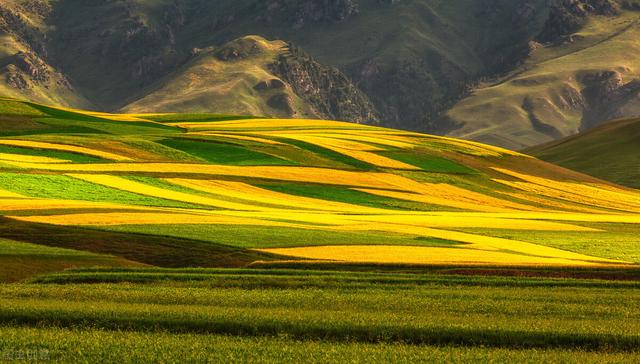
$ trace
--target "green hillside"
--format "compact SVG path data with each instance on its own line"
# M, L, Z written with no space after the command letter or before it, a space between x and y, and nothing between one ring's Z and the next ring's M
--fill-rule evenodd
M640 146L638 142L640 135L640 120L635 119L610 122L581 134L532 148L526 151L544 160L606 180L635 188L640 188Z

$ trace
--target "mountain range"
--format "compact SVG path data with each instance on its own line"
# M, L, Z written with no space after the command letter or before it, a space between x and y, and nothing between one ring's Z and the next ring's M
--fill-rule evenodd
M285 117L335 119L454 136L518 150L559 139L590 128L610 119L640 115L640 82L635 60L640 53L639 34L640 2L632 0L228 0L3 0L0 6L0 94L50 104L113 112L209 112Z

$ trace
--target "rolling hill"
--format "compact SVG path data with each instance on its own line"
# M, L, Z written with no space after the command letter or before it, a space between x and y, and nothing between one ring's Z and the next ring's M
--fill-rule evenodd
M602 266L639 262L640 193L506 150L472 142L363 125L321 120L245 118L210 114L108 114L51 107L4 98L0 102L0 210L3 216L0 238L16 243L23 242L81 251L121 260L116 265L139 264L163 267L235 267L250 264L292 264L320 262L383 264L528 266Z
M635 188L640 188L639 148L638 141L640 137L640 119L626 119L607 123L583 133L536 147L528 149L527 152L544 160L594 176L620 184Z

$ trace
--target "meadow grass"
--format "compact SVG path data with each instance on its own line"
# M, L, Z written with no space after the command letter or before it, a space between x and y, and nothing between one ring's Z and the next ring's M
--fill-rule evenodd
M637 351L640 344L637 327L640 297L637 289L617 287L565 287L549 285L524 287L512 286L473 286L426 283L412 287L378 288L375 281L366 283L368 289L270 287L265 274L263 288L205 287L156 283L152 284L34 285L6 285L0 287L0 321L2 325L20 326L101 329L149 332L220 334L251 337L280 336L300 340L325 340L337 342L392 343L479 346L502 348L562 348L615 351Z
M219 362L232 363L265 362L343 363L348 362L369 363L394 362L421 362L428 361L432 363L473 362L512 362L536 364L542 362L584 363L597 362L635 362L640 360L640 353L598 352L582 350L552 349L525 349L443 346L419 346L397 343L326 342L315 340L302 341L283 337L242 337L222 335L208 335L113 331L92 329L36 328L0 326L0 358L10 359L30 356L36 360L64 362L94 362L98 361L126 363L155 362L178 362L201 363Z

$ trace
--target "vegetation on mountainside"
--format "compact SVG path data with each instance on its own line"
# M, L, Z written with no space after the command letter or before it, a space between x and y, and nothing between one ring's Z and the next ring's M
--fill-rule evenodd
M640 170L637 166L640 162L638 155L640 131L640 119L627 119L607 123L581 134L528 149L527 152L544 160L609 181L635 188L640 188Z
M455 122L459 127L449 135L515 149L529 147L578 133L605 121L625 116L636 116L640 107L637 96L640 91L639 74L634 64L640 47L637 41L640 31L640 13L636 11L624 11L617 17L598 16L589 18L582 29L547 46L537 45L521 68L505 77L479 86L473 91L472 95L456 104L446 115L448 122Z

